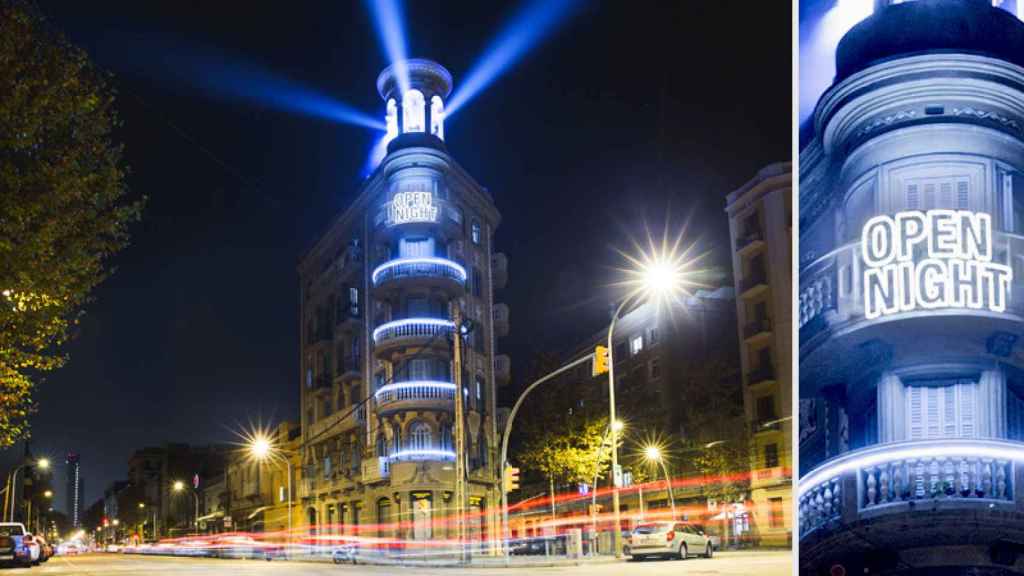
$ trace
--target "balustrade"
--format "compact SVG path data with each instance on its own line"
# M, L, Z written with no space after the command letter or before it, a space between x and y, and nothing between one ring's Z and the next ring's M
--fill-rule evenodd
M1012 501L1012 461L963 455L951 456L902 459L860 469L863 491L860 501L861 510L888 504L921 499L982 499Z
M826 525L830 522L840 520L842 513L842 492L840 478L835 477L810 488L801 495L799 501L799 524L801 537L814 530Z

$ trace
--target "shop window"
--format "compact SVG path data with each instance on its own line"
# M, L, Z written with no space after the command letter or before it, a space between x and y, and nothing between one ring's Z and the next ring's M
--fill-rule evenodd
M764 461L764 468L774 468L779 466L779 462L778 445L774 443L765 445L763 449Z

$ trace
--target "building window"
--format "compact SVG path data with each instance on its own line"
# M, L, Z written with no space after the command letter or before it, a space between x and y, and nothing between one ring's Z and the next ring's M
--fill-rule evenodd
M330 478L332 471L332 461L330 455L325 455L323 462L323 477L326 479Z
M760 424L776 419L774 397L769 395L770 396L763 396L757 399L757 417Z
M643 350L643 335L638 335L633 337L630 344L630 350L632 355L635 355L639 353Z
M377 501L377 520L379 525L383 526L387 526L391 520L391 500L385 497Z
M403 132L425 132L425 98L420 90L410 89L403 95Z
M433 238L423 237L406 238L401 240L399 246L399 255L403 258L413 258L430 257L434 256L434 248L435 244Z
M656 379L661 376L660 357L655 357L650 360L649 366L649 379Z
M354 287L350 287L348 293L349 291L349 303L350 313L352 317L359 317L359 289Z
M784 513L783 498L780 497L768 498L770 512L769 519L769 526L772 528L780 528L784 527Z
M325 418L332 414L332 407L330 399L324 399L322 402L322 417Z
M660 336L659 329L656 327L651 327L648 331L648 341L651 346L655 345L659 342Z
M452 450L453 441L452 440L452 429L450 424L446 423L441 425L440 445L442 450Z
M311 367L307 367L306 374L306 382L307 388L312 388L313 384L313 371Z
M431 448L431 432L429 424L425 422L420 421L412 424L410 428L409 445L409 450L426 450Z
M471 239L473 243L479 245L481 242L481 228L479 222L473 221L471 225Z
M279 486L278 501L281 502L285 502L287 498L286 490L285 486Z
M482 279L482 274L478 268L474 267L472 274L473 275L472 282L472 292L475 297L481 297L483 284Z
M617 363L622 361L626 358L628 351L628 343L625 341L621 341L615 345L613 363Z
M978 435L976 419L978 400L978 384L970 380L951 380L947 382L937 381L908 384L906 391L907 429L907 437L912 440L965 437L972 438Z
M444 118L444 109L442 100L440 96L434 95L431 99L431 134L432 134L443 140L444 136L443 122Z
M764 446L764 468L774 468L779 466L778 444L772 443Z

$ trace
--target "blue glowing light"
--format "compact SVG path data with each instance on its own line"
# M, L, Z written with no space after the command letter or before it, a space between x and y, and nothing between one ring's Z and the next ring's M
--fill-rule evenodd
M400 93L404 94L409 88L410 84L408 68L406 63L407 57L406 37L399 0L365 0L372 14L379 38L388 59L393 66Z
M375 342L379 341L382 335L390 337L431 336L443 332L452 332L455 324L450 320L434 318L407 318L386 323L376 328L373 333L373 338Z
M427 460L431 459L454 460L456 456L454 452L450 450L424 449L411 449L398 452L389 457L391 461L411 460Z
M389 384L381 387L375 394L378 399L382 396L397 392L402 396L401 392L406 391L411 391L415 392L421 390L430 393L454 392L456 385L450 382L432 381L423 380L425 381L412 381Z
M583 3L578 0L532 0L509 20L485 51L482 57L464 77L447 103L445 115L449 117L488 86L503 73L512 67L531 49L537 45L559 25L574 9Z
M384 131L385 125L383 121L301 83L282 76L260 66L225 54L214 48L183 44L179 41L166 41L167 46L160 56L160 67L145 66L143 72L163 82L172 77L198 88L207 96L232 101L246 102L291 113Z
M380 276L390 269L396 269L394 275L439 275L454 278L460 282L464 283L468 277L464 267L453 261L442 258L432 257L412 257L392 260L378 266L371 275L372 281L375 285L379 282Z

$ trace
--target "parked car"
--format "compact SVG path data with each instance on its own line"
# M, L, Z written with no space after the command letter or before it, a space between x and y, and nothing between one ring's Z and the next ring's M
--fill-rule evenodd
M685 559L691 556L700 555L711 558L713 554L713 546L710 538L702 531L691 524L679 522L665 522L642 523L631 533L626 552L635 560L642 560L651 556L674 557L680 559Z
M712 531L708 530L705 526L698 524L692 525L699 531L706 534L709 537L712 544L713 551L719 551L721 544L721 537L717 534Z
M35 565L39 563L41 548L39 544L31 534L27 531L22 523L0 523L0 562L10 565L18 565L22 566Z
M510 541L509 546L511 555L558 555L565 554L566 547L564 534L555 536L539 536L531 538L521 538Z
M40 562L46 562L53 556L55 552L54 548L44 537L36 535L35 538L40 544Z
M358 551L357 546L352 543L347 543L334 547L331 554L332 560L335 564L349 563L356 564Z

